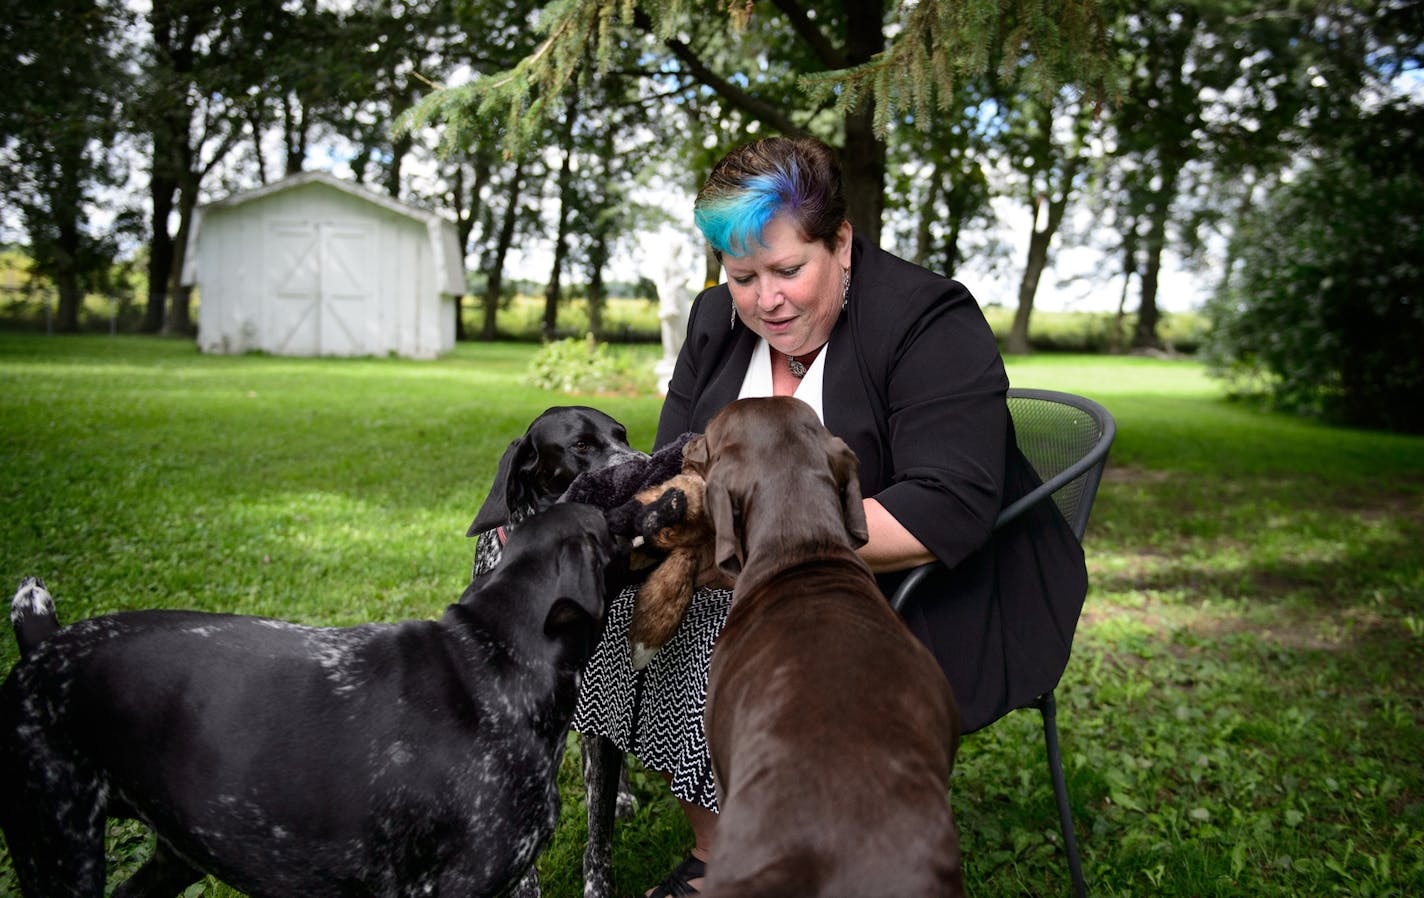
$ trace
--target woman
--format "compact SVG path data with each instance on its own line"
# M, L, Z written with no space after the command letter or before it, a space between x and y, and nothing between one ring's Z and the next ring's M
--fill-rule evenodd
M816 139L772 137L735 149L718 163L695 202L695 221L722 261L728 283L705 290L696 300L659 422L657 447L704 428L716 411L741 396L794 395L813 406L829 430L846 441L858 456L870 540L859 551L890 595L902 570L936 558L950 569L933 600L907 609L906 622L937 656L953 687L966 731L979 728L1055 686L1064 667L1086 588L1082 551L1051 502L989 538L998 511L1038 483L1016 447L1005 399L1008 383L994 337L973 297L961 286L860 241L847 220L838 164L831 149ZM602 734L667 776L696 836L691 855L650 896L695 894L716 829L715 794L702 726L708 659L730 602L730 590L699 590L683 626L643 672L631 672L626 635L633 591L627 589L611 607L606 633L587 669L575 729Z

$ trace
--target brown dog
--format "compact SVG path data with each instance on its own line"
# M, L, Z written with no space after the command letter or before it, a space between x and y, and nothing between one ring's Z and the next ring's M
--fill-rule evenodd
M716 416L684 454L704 474L706 508L714 523L717 564L736 581L733 605L711 659L706 726L722 809L703 894L744 898L760 896L962 896L961 854L947 792L958 741L958 717L949 686L935 661L891 609L854 549L868 539L855 456L845 443L827 432L808 405L789 396L735 401Z

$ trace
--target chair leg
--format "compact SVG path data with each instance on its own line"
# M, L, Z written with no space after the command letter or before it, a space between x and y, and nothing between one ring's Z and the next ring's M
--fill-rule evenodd
M1060 818L1060 823L1074 891L1075 898L1086 898L1087 891L1082 871L1058 738L1056 723L1056 703L1053 690L1037 698L1036 704L1042 714L1047 758Z

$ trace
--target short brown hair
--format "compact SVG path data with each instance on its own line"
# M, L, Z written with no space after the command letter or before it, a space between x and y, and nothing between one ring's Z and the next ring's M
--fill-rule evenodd
M817 138L773 136L739 146L726 154L715 166L694 202L694 220L720 257L723 252L742 256L753 239L760 241L763 228L772 217L783 212L789 214L807 240L820 240L833 251L846 209L839 162L833 149Z

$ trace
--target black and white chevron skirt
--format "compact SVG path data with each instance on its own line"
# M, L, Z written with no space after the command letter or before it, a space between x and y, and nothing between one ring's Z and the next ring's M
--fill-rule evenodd
M639 760L645 768L669 775L674 796L717 811L711 762L703 724L711 652L725 622L733 595L730 589L697 589L679 630L642 671L632 669L628 634L637 588L636 584L623 589L609 605L604 632L585 670L573 726L580 733L602 735ZM482 575L499 561L498 543L492 531L478 537L474 576Z
M604 634L585 670L573 727L578 732L603 735L640 760L644 767L669 775L674 796L717 811L711 761L703 724L711 652L731 607L731 589L697 589L680 627L646 667L636 671L632 668L628 634L637 586L624 588L610 605Z

